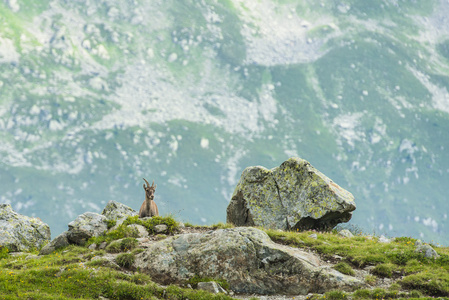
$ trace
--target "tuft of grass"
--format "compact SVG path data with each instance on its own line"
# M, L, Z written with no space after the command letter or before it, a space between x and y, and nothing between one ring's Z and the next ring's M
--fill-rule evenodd
M123 253L119 255L118 255L115 260L118 265L124 268L128 268L131 267L135 260L135 257L133 253Z
M0 246L0 260L4 258L7 258L9 255L9 250L8 248L4 246Z
M400 280L399 283L403 288L410 289L418 290L423 293L435 297L449 297L449 273L445 269L441 267L430 271L426 269L426 270L418 273L409 275Z
M132 250L137 247L138 243L138 241L134 238L125 238L123 239L111 242L106 248L105 250L110 253L115 253L124 252Z
M149 234L154 234L155 232L154 227L157 225L163 224L167 225L169 234L173 234L179 230L179 223L171 216L162 217L160 216L153 217L145 220L140 219L138 216L132 216L134 217L129 217L124 221L122 225L126 226L132 224L138 224L143 226L148 230Z
M393 271L398 269L397 268L399 267L394 264L390 263L385 263L387 264L380 264L375 266L371 273L377 276L385 278L389 278L393 277Z
M347 294L343 291L337 290L332 291L326 292L322 298L319 299L322 299L335 300L348 299L348 298Z
M224 223L220 222L216 224L214 224L209 226L210 228L215 230L216 229L227 229L236 227L234 225L229 223Z
M109 229L115 226L117 221L115 220L107 220L107 228Z
M366 277L365 275L364 281L365 279L365 283L369 284L367 285L373 286L377 283L377 279L378 280L376 276L371 275L367 275Z
M344 262L338 262L333 268L341 273L352 276L356 275L354 271L350 265Z

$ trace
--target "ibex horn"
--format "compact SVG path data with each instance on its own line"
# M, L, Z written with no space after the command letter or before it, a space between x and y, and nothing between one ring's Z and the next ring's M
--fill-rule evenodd
M148 182L145 178L142 179L146 182L147 186L147 187L151 187L150 186ZM154 182L154 181L153 180L153 182Z

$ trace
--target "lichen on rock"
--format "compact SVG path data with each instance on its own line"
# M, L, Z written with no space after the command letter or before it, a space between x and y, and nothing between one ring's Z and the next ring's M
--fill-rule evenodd
M236 187L227 210L227 222L240 226L261 226L266 228L287 230L302 229L331 229L339 223L349 221L356 207L353 195L339 186L322 173L317 170L308 162L300 158L290 158L279 166L270 170L260 166L246 168L243 172L240 180Z
M10 204L0 204L0 246L5 246L11 251L30 251L34 249L39 249L49 241L51 237L49 226L37 218L33 218L22 215L14 211L13 210Z
M322 292L332 288L347 289L363 285L360 281L353 277L342 274L323 265L318 256L308 252L274 243L266 233L256 228L246 227L230 228L200 233L193 233L174 236L167 239L149 244L145 251L137 255L133 266L143 272L148 274L157 282L162 284L183 283L196 276L225 280L233 292L240 293L304 295L310 292Z

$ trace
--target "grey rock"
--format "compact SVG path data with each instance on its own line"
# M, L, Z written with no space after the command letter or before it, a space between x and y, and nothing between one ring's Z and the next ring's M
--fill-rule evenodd
M416 246L415 251L416 252L422 253L427 258L431 258L435 259L440 257L440 256L430 245L426 244L422 244L422 241L420 244L416 245L418 243L415 243Z
M276 244L270 239L266 233L258 229L249 227L238 227L240 228L221 229L204 233L192 233L173 236L147 245L147 249L137 255L133 266L148 274L156 281L162 284L169 284L173 283L186 284L188 280L194 276L225 279L229 284L230 289L237 293L276 294L305 295L310 292L318 293L334 288L345 290L362 285L362 281L322 266L318 256L299 249Z
M381 235L379 239L378 238L378 242L383 243L391 243L391 239L386 238L385 236Z
M67 237L70 244L84 245L89 238L99 236L107 230L107 218L103 215L98 214L90 212L86 212L75 219L75 220L68 224L69 229Z
M123 222L127 217L139 215L136 211L129 207L121 203L117 202L113 200L110 200L107 204L105 208L103 209L102 214L103 215L109 220L114 220Z
M314 234L309 235L308 237L313 239L317 239L317 234L314 233Z
M147 230L144 226L136 224L132 224L127 226L127 227L133 229L136 233L136 237L139 238L145 238L149 236L149 234Z
M214 281L209 281L211 282L199 282L197 288L203 290L207 291L214 294L223 293L227 294L226 293L226 292L218 283Z
M339 223L350 221L353 212L356 208L353 195L336 184L326 176L317 170L308 162L299 158L290 158L279 166L270 170L260 166L247 168L243 171L240 180L235 189L227 209L227 222L240 226L259 226L272 229L290 230L301 229L331 229Z
M49 243L43 247L39 253L39 255L47 255L54 252L56 250L67 246L70 244L67 237L68 235L68 231L65 231L59 235Z
M354 236L349 230L345 229L344 229L340 231L339 230L338 234L343 237L350 238L354 237Z
M39 249L51 240L51 235L49 226L37 218L33 218L22 215L14 211L13 210L10 204L0 204L0 245L8 248L10 252L25 251L30 251L34 249Z
M37 259L40 257L37 255L28 255L26 258L26 260L32 260Z
M157 233L162 233L167 231L168 227L168 226L164 224L160 224L155 226L154 227L154 231Z

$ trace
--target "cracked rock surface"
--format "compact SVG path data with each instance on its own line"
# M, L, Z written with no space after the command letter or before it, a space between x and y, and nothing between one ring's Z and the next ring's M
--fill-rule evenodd
M331 229L339 223L350 221L353 212L356 208L353 195L335 183L325 175L316 169L307 161L300 158L290 158L279 166L270 170L260 166L246 168L243 172L234 192L227 209L227 222L240 226L260 226L265 228L286 230Z
M153 280L162 284L183 283L194 276L224 279L229 283L230 289L237 293L260 294L306 295L311 292L322 292L333 288L346 289L351 289L362 284L358 279L340 273L322 264L318 256L302 250L281 245L274 243L265 232L255 228L243 227L228 229L222 229L200 233L192 233L179 235L149 244L145 251L137 255L133 266L141 271L149 274Z

